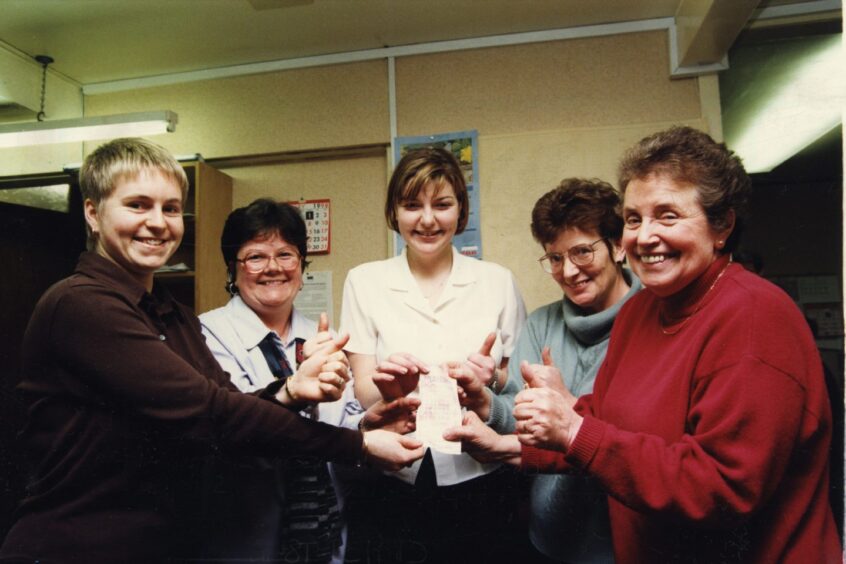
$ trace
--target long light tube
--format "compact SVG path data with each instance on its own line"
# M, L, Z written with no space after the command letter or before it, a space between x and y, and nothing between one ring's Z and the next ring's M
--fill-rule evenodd
M88 141L92 140L155 135L174 131L178 118L176 113L169 111L154 111L64 120L57 120L0 125L0 148L7 148L46 144Z
M803 58L798 59L792 72L783 77L781 83L770 91L758 97L748 96L751 101L748 108L742 108L754 115L740 131L726 131L726 141L742 159L747 172L768 172L805 148L842 123L842 112L846 105L846 82L843 71L841 36L837 35L820 41L816 49Z

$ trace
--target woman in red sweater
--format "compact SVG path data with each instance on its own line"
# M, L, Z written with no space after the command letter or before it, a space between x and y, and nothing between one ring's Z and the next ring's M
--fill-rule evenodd
M800 311L780 289L731 261L751 183L737 156L700 131L678 126L643 139L626 154L620 166L620 187L624 194L624 246L628 260L646 288L623 306L612 331L609 349L592 394L577 399L541 386L525 390L516 397L517 436L500 437L474 424L452 433L468 448L520 464L525 470L547 472L572 471L593 475L607 491L615 556L618 562L841 562L841 548L828 499L829 476L828 457L832 420L820 359L812 335ZM534 375L537 366L524 365L522 371L529 385L542 384Z

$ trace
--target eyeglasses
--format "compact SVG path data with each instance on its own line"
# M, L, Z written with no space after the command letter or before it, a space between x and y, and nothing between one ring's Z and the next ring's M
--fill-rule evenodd
M598 243L604 241L603 237L592 243L580 245L576 245L567 250L565 254L557 253L549 253L543 256L538 259L544 271L550 274L562 270L565 255L575 266L587 266L593 262L595 252L593 247Z
M300 258L299 254L286 251L280 253L274 257L258 253L251 254L242 259L236 259L236 262L242 263L246 271L253 274L262 272L267 268L270 263L271 258L275 259L277 265L284 270L293 270L300 264Z

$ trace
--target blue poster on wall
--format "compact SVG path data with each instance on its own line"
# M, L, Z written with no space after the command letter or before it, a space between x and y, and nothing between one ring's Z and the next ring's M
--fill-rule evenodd
M469 213L468 222L464 232L455 236L453 242L454 246L464 255L480 259L482 255L480 224L478 178L478 135L476 130L466 131L433 135L410 137L399 137L395 139L394 163L396 164L408 150L427 146L444 148L452 152L459 161L467 186L469 202ZM402 237L394 233L394 243L395 254L400 254L404 246Z

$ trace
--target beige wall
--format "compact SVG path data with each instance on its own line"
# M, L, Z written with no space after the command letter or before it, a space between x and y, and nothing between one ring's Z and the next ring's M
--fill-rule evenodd
M86 115L101 115L133 111L168 109L178 113L179 121L175 133L156 139L177 154L200 153L206 158L385 142L389 126L387 108L388 100L387 71L384 61L370 62L302 69L292 71L197 82L86 97Z
M259 197L270 197L281 200L289 200L330 198L331 230L331 248L329 255L314 255L309 257L311 271L333 271L334 326L339 321L343 283L347 271L361 262L387 256L389 251L382 205L386 194L387 174L386 156L311 161L281 165L224 169L226 173L237 179L233 199L233 207L245 206Z
M699 79L670 80L666 31L630 34L408 57L396 60L397 125L399 135L419 135L471 129L479 130L482 234L485 258L509 266L515 273L530 310L560 296L560 292L541 272L534 260L539 251L528 231L529 213L536 198L567 176L597 176L613 182L615 164L623 149L646 134L673 123L687 123L704 128L715 117L702 114L716 88L701 92ZM87 115L169 108L179 114L177 133L157 139L178 154L201 153L205 158L390 142L387 65L385 61L372 61L90 96L85 99ZM261 195L332 199L332 254L315 258L314 270L333 270L336 320L340 310L340 292L347 270L357 263L386 257L389 252L382 211L387 175L387 159L373 157L225 169L234 179L233 205L242 205Z
M670 80L666 33L651 32L412 57L397 61L398 135L414 135L471 129L479 130L481 232L485 258L507 266L515 273L529 311L561 297L561 290L540 268L535 259L542 254L529 231L531 209L538 198L568 176L598 177L615 184L616 163L624 149L646 135L677 122L703 127L698 79Z
M694 118L700 116L697 79L670 80L666 32L661 31L523 45L403 58L397 61L398 135L413 135L454 130L477 129L481 135L510 134L581 127L597 127Z

